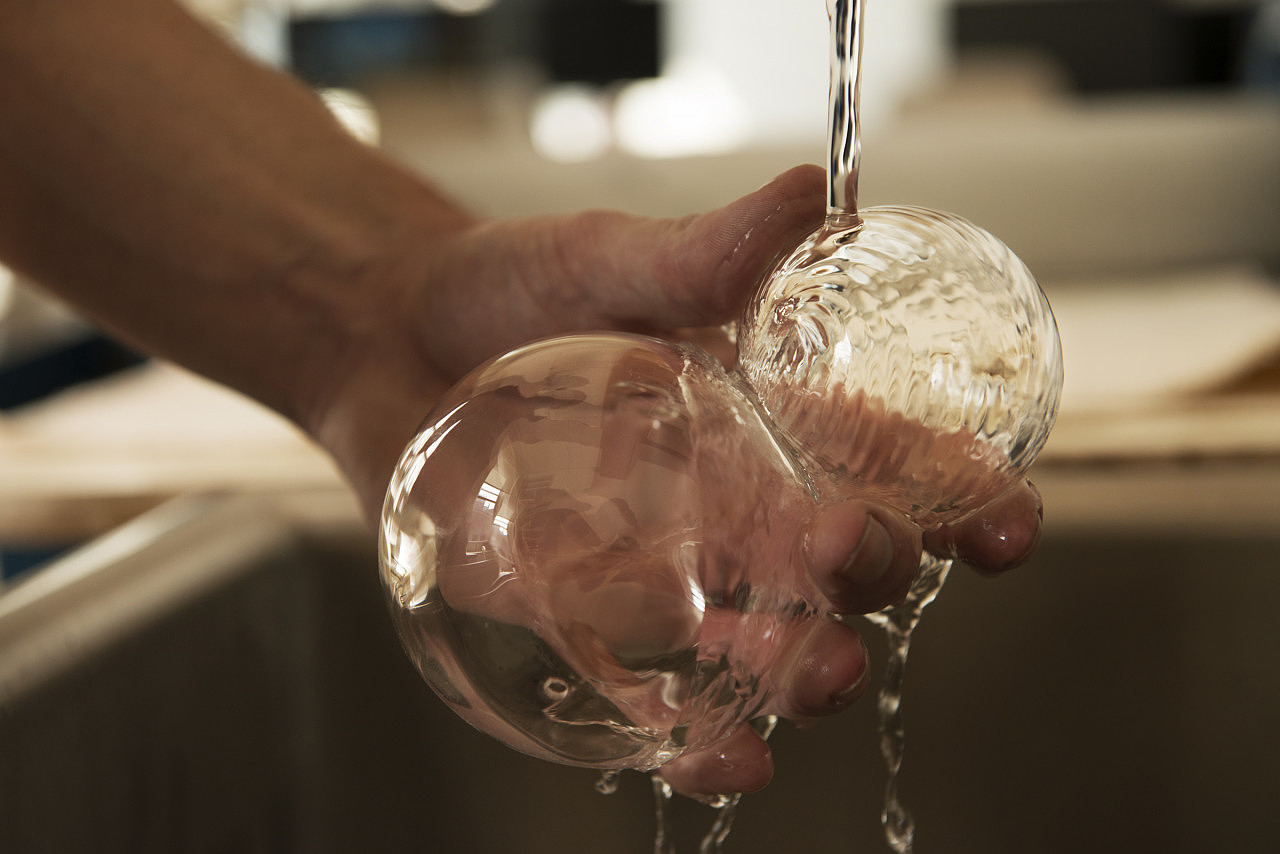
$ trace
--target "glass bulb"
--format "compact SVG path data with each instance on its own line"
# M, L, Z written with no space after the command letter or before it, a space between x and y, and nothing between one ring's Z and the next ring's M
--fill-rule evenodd
M382 520L382 575L403 642L428 683L468 721L524 752L567 763L607 768L653 768L691 748L707 746L737 723L757 715L768 694L763 686L781 651L775 630L780 624L823 619L807 579L785 574L800 563L800 539L777 534L812 507L812 496L739 384L703 350L636 336L595 335L550 340L517 350L479 369L452 390L404 454L391 482Z
M852 493L897 507L926 528L957 520L1003 491L1028 467L1049 436L1056 414L1062 382L1061 346L1048 301L1024 264L997 238L959 217L926 208L875 207L828 222L779 263L748 307L739 330L739 364L782 440L795 449L820 493Z

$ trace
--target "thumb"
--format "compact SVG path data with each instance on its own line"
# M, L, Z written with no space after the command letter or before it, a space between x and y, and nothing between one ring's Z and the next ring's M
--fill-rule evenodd
M635 320L667 327L713 326L735 318L759 281L782 254L790 251L820 223L825 212L824 172L812 165L792 168L759 189L719 209L681 219L651 221L650 228L633 231L630 251L614 256L626 269L618 269L616 281L628 281L631 287L619 288L613 314L622 321Z

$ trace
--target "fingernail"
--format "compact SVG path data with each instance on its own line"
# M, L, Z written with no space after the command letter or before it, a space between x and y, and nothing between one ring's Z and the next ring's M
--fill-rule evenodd
M869 514L863 536L854 552L842 568L841 575L851 581L861 584L872 584L882 579L891 567L893 561L894 551L893 541L887 530L874 515Z
M869 664L870 658L865 642L859 636L859 641L862 646L864 665L856 680L852 684L831 696L832 704L839 709L851 704L863 696L870 681L871 668Z

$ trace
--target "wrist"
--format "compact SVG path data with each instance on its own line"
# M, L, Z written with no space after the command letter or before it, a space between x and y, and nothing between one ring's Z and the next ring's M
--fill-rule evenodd
M444 200L412 176L401 176L393 192L380 196L383 214L357 216L359 224L342 239L325 241L313 264L303 264L291 272L286 290L311 320L311 329L299 337L306 349L288 362L292 368L279 384L282 401L268 403L286 414L330 453L358 494L368 516L375 519L394 463L417 427L452 380L425 356L424 340L442 336L438 326L454 322L442 312L423 312L423 294L437 287L439 258L454 238L474 221L468 213ZM368 229L372 222L382 222L385 227Z
M326 417L327 409L374 366L366 364L391 358L392 352L411 332L405 305L413 291L429 286L432 258L453 232L463 228L470 218L466 213L436 196L414 176L392 174L395 190L387 194L369 190L378 203L358 209L336 204L311 216L299 249L281 264L277 280L282 314L292 318L292 331L280 344L295 349L267 403L311 432Z

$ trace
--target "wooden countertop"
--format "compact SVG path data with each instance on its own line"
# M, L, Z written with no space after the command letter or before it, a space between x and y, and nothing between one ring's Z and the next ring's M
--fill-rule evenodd
M196 492L243 491L275 492L342 489L342 481L328 457L287 421L242 396L166 363L149 363L89 385L79 386L0 419L0 542L27 544L73 542L100 533L175 495Z

